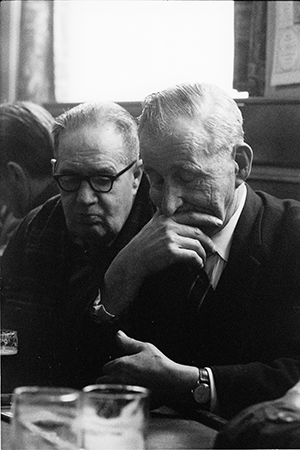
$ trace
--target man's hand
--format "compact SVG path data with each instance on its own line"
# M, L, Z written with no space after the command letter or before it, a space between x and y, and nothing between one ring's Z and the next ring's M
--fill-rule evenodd
M176 363L168 358L152 344L143 342L130 338L123 331L118 331L117 336L117 341L126 356L118 358L106 364L103 368L103 376L97 379L97 383L124 384L138 385L146 387L150 390L156 400L173 402L176 395L175 401L184 403L189 401L191 396L190 391L197 381L198 377L198 370L196 367L184 366Z
M171 217L166 217L158 210L154 216L121 252L131 254L132 265L136 261L136 269L135 273L139 273L144 276L152 274L164 269L173 263L181 261L195 265L202 268L205 262L207 254L215 252L213 241L202 231L201 227L206 227L211 226L220 227L220 223L217 218L204 213L178 213Z
M222 224L217 218L203 213L195 213L183 212L167 218L158 210L153 217L133 239L120 251L111 264L105 276L102 294L103 303L107 311L118 316L128 306L140 288L145 278L162 270L177 262L183 262L200 268L204 265L207 255L215 251L214 245L211 239L201 230L200 226L219 228Z

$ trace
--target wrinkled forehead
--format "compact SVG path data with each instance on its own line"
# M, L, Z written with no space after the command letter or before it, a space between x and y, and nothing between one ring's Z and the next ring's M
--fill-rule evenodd
M75 129L64 130L61 134L58 147L58 152L60 156L72 149L74 149L81 152L93 150L97 153L112 153L117 150L120 152L125 153L126 148L122 134L113 123L107 123L102 126L95 126L91 125L85 126Z
M140 136L140 146L142 159L149 152L153 152L154 149L160 150L159 149L172 147L193 148L199 147L208 149L212 141L212 137L206 130L203 121L199 118L175 117L167 126L157 131L150 131L146 125L141 131Z
M124 135L114 122L110 121L92 121L88 123L82 123L78 121L78 123L71 123L64 128L62 127L57 134L55 143L56 151L56 157L63 153L70 143L75 143L82 146L90 146L94 144L95 147L99 147L99 145L109 146L110 142L115 142L117 139L124 147Z

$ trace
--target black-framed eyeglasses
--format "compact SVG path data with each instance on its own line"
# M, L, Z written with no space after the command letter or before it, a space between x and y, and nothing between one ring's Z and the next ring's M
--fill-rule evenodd
M118 178L132 167L136 162L135 160L115 175L105 175L83 176L74 174L64 174L60 175L58 174L54 174L53 177L56 181L61 189L66 192L74 192L78 191L83 180L87 181L92 189L96 192L106 193L111 190L116 179Z

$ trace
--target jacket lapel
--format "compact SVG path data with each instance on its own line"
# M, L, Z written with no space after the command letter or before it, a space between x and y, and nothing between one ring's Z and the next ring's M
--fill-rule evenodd
M216 291L220 294L224 288L227 292L229 286L232 285L235 292L239 292L244 293L243 297L251 299L251 295L255 290L261 265L263 262L264 256L261 238L261 223L263 212L263 203L259 196L247 185L247 195L246 202L234 233L234 235L228 262L221 277Z

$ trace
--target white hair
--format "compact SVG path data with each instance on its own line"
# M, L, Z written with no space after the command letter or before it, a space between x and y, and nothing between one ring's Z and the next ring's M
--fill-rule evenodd
M244 144L243 118L239 108L234 100L225 92L213 84L203 83L195 82L197 83L184 83L147 96L144 101L142 113L139 119L139 136L143 131L143 142L150 144L152 139L162 139L166 138L172 134L172 124L174 120L179 118L200 119L204 131L209 139L210 151L216 153L222 151L231 152L235 146Z

